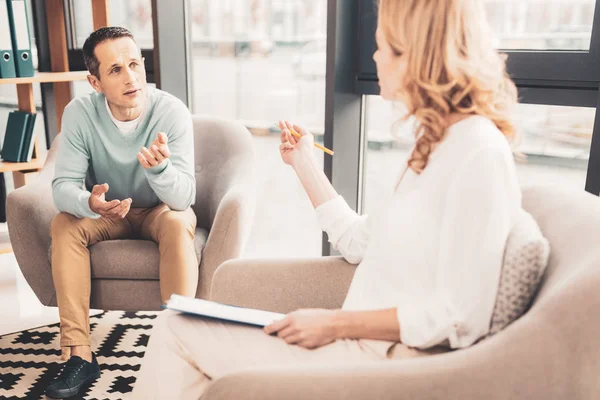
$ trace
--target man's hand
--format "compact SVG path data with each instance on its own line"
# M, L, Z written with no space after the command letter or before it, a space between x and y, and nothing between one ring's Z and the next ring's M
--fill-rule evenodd
M141 148L140 152L137 153L137 157L141 165L146 169L151 168L159 164L163 161L167 159L171 154L167 144L168 138L166 134L159 132L156 139L152 143L149 149L145 147Z
M128 198L122 201L118 200L113 200L109 202L105 201L105 195L109 189L109 184L94 185L88 201L91 210L96 213L101 215L103 217L111 219L123 219L128 213L132 203L132 199Z
M302 309L287 314L285 318L274 322L264 328L265 333L270 334L275 334L289 344L293 344L310 349L313 349L330 343L337 340L334 322L336 315L336 310L316 309Z

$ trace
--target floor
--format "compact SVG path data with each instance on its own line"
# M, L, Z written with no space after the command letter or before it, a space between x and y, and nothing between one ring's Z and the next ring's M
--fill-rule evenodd
M13 253L0 255L0 336L11 333L55 323L59 321L58 310L56 307L47 307L42 305L27 283L20 270ZM6 223L0 223L0 237L7 232ZM91 310L92 315L98 314L100 310Z
M4 254L0 256L0 322L0 335L6 334L53 323L58 321L58 309L54 307L46 307L41 304L23 277L13 254Z

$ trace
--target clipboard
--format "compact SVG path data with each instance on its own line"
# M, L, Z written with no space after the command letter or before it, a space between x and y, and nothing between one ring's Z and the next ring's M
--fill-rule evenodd
M262 327L266 326L277 320L284 318L285 314L255 309L234 306L206 300L182 296L173 294L166 304L163 308L187 314L227 321Z

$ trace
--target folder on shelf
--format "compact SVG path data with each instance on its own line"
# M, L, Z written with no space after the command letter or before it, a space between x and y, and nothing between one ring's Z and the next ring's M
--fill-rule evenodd
M16 75L11 37L12 37L10 29L8 7L7 2L0 0L0 79L5 78L14 78Z
M6 208L5 210L7 192L5 184L4 174L0 172L0 223L2 223L6 222Z
M21 153L26 133L28 120L30 116L30 113L19 111L14 111L9 113L7 125L2 148L0 155L4 161L15 162L20 162Z
M34 147L35 137L34 131L36 118L36 113L30 113L28 119L25 135L20 157L20 162L30 162L32 159Z
M15 69L17 77L30 77L34 75L34 71L32 59L31 44L26 4L24 0L5 0L7 5L8 15L11 34Z

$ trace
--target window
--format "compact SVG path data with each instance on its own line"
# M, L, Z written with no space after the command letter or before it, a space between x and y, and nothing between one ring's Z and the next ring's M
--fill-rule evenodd
M489 20L498 39L497 47L502 49L549 50L589 50L592 30L595 4L595 0L555 1L525 0L485 0L485 6Z
M327 1L321 0L288 1L284 0L192 0L189 15L191 27L193 102L193 112L237 120L246 125L253 135L256 153L258 187L257 212L246 254L253 256L301 256L321 254L321 234L311 205L294 172L281 161L278 148L279 142L278 129L273 125L280 119L288 119L306 127L315 134L317 141L322 141L324 127L326 51L325 47ZM317 151L321 163L324 154Z
M111 0L109 3L109 11L110 15L109 22L111 26L119 26L124 27L131 31L141 49L150 49L154 48L153 39L152 9L150 0ZM72 1L74 25L74 44L76 48L82 48L86 39L93 30L92 7L91 1Z
M521 141L515 150L525 155L526 159L517 162L517 174L521 184L549 184L567 187L577 191L585 188L586 174L595 114L595 108L565 107L524 104L519 104L515 113L514 120L521 136ZM364 181L364 191L365 197L363 211L368 212L378 205L378 201L390 193L404 166L413 144L414 120L398 123L402 113L398 106L384 100L379 96L366 96L366 149Z
M507 66L508 73L518 86L521 104L514 117L524 135L522 151L528 154L528 164L519 166L520 177L525 181L558 182L596 194L600 193L600 125L595 126L596 107L600 98L598 68L600 64L600 31L597 26L600 22L600 3L593 0L484 0L485 9L497 39L496 46L508 55ZM355 29L359 38L359 58L356 71L355 92L359 95L379 95L375 65L372 58L375 47L374 35L377 16L373 1L359 0L360 20ZM380 129L371 127L372 121L368 122L365 129L366 139ZM371 170L370 164L376 156L371 155L366 167ZM371 108L381 106L367 107L367 115L374 112ZM368 103L376 104L375 100L368 99Z

